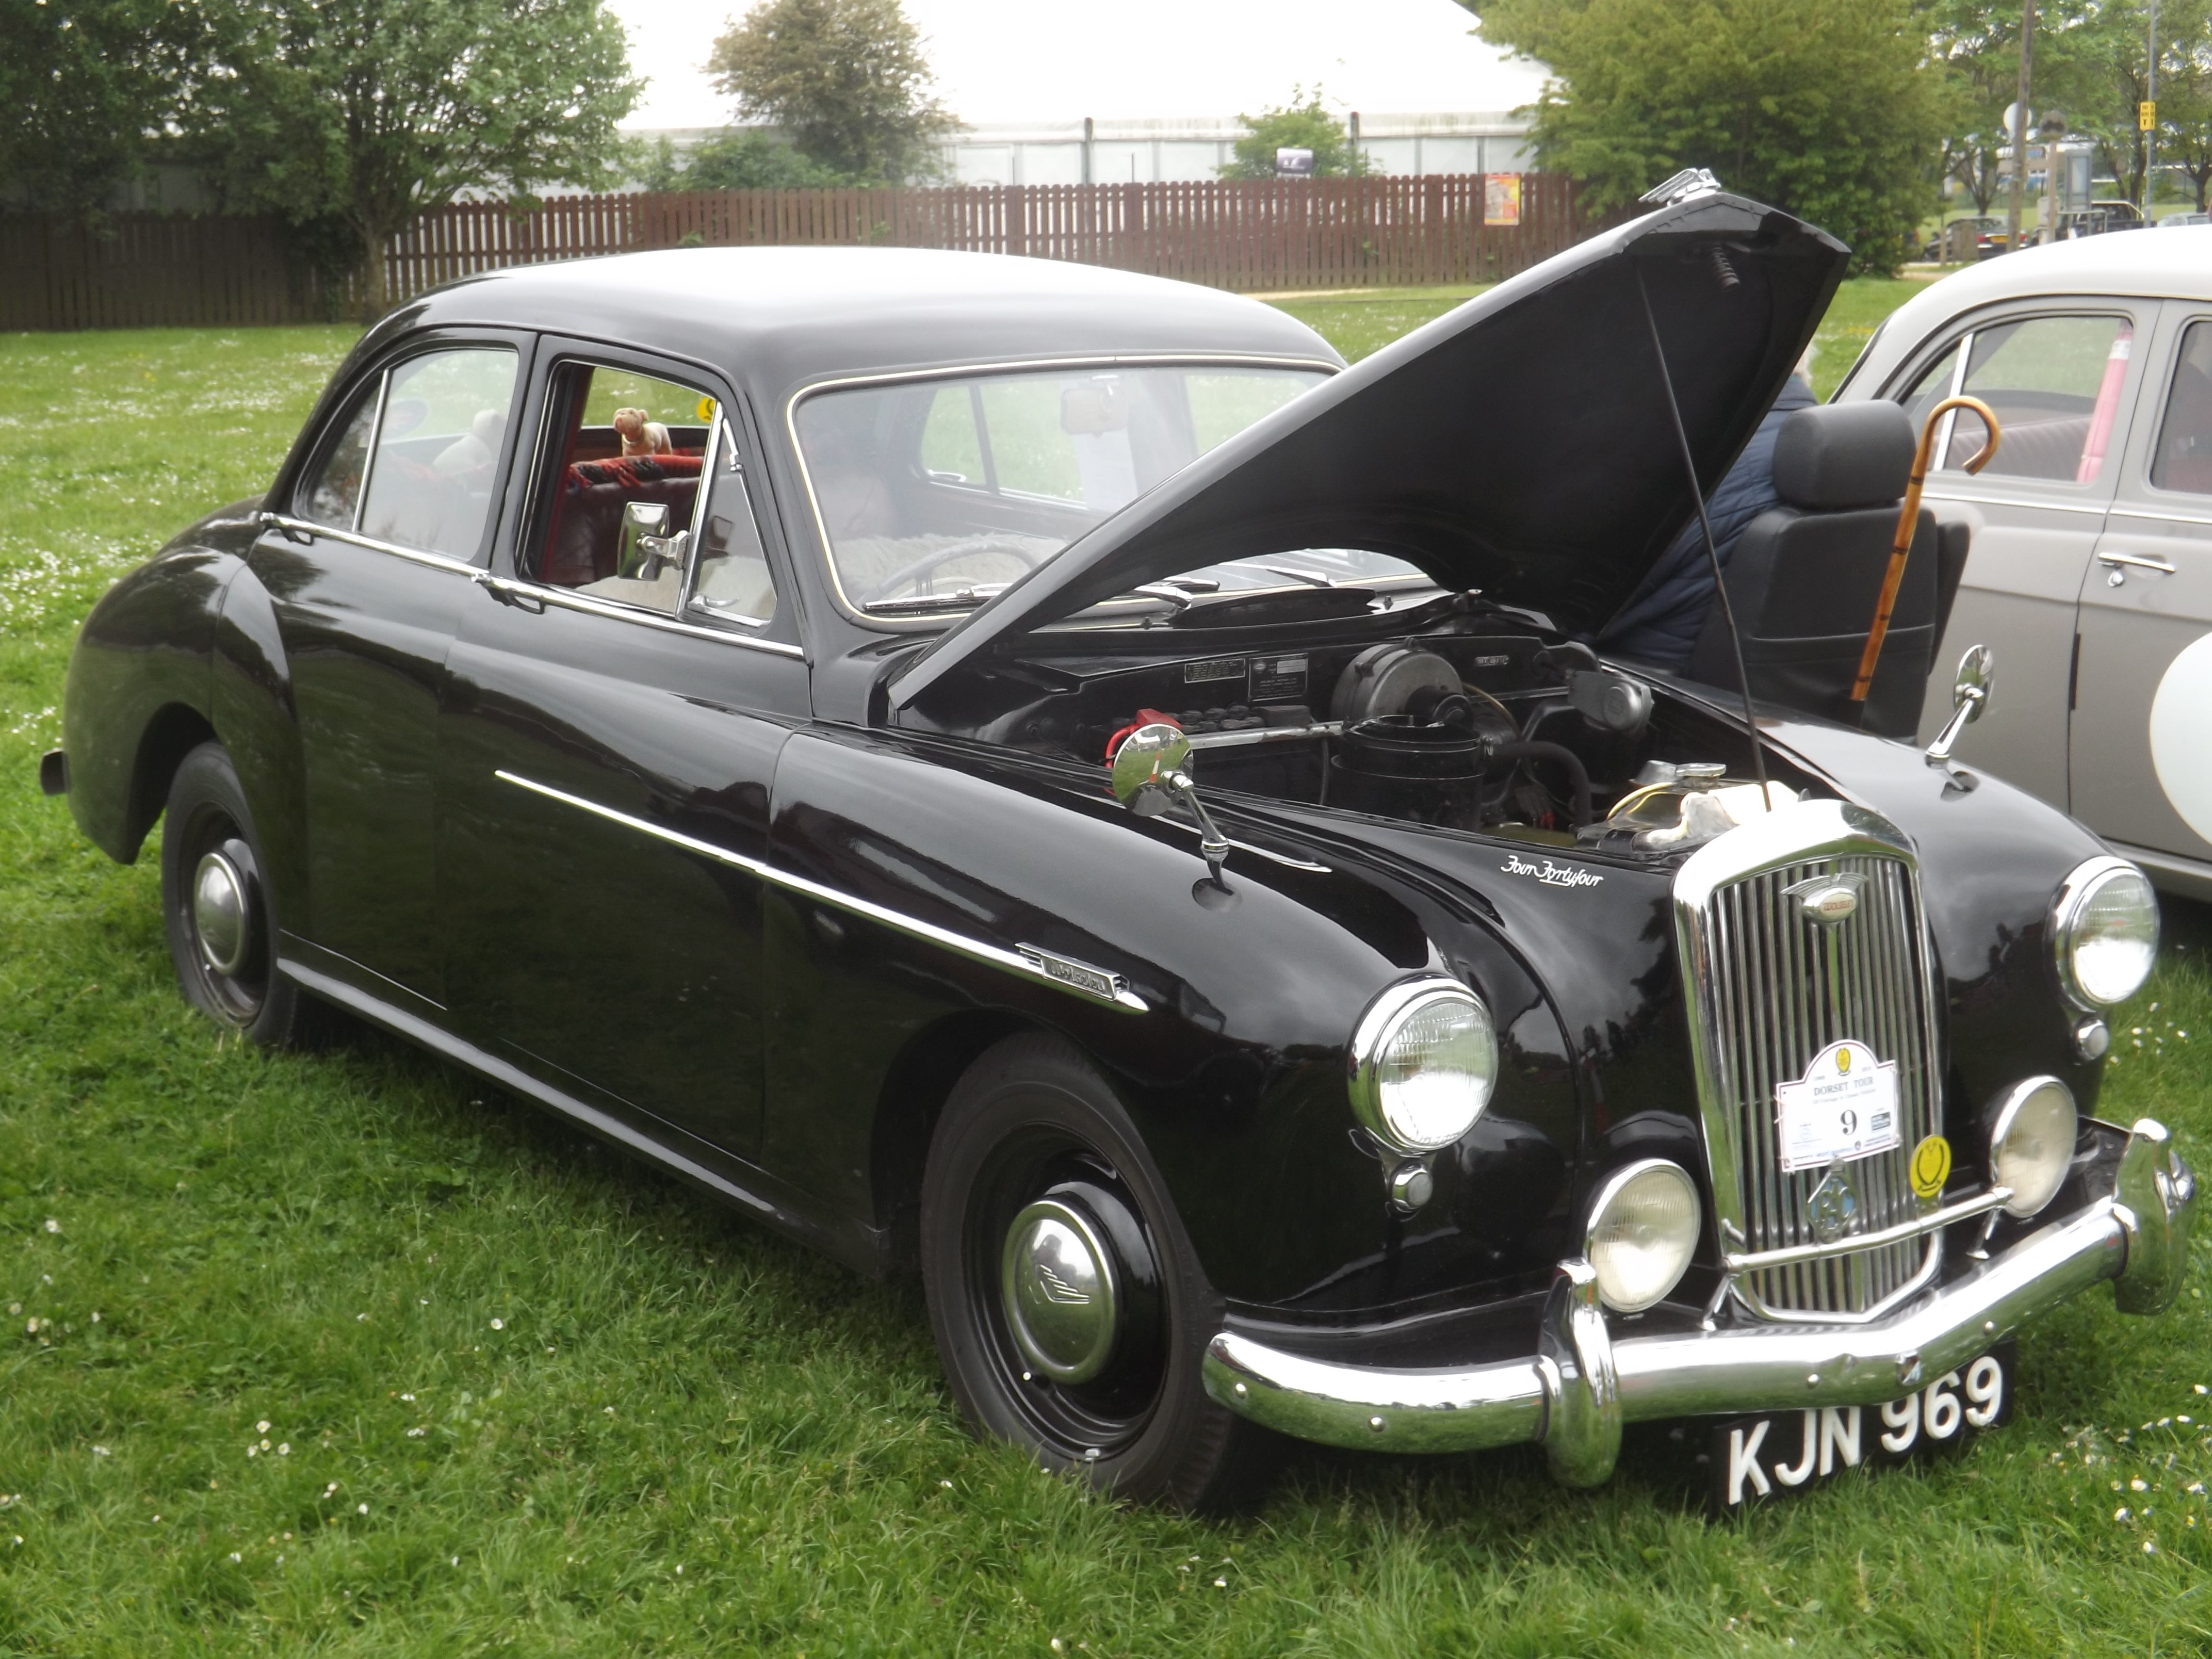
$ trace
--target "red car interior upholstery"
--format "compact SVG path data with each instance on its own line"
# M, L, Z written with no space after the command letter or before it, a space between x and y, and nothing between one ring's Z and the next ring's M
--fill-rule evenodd
M631 501L666 503L672 530L688 524L692 515L703 458L698 453L672 453L576 462L568 465L556 503L540 576L552 585L577 586L616 574L623 507Z

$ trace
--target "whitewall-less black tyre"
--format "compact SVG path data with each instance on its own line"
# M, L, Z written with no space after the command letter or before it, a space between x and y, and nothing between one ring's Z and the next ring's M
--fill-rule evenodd
M1038 1033L1007 1039L978 1058L955 1088L933 1135L923 1186L921 1223L923 1277L932 1324L950 1386L964 1416L977 1433L1022 1444L1048 1468L1081 1471L1101 1487L1133 1498L1205 1509L1236 1500L1263 1477L1273 1437L1214 1403L1200 1384L1200 1361L1220 1312L1158 1175L1113 1091L1068 1043Z

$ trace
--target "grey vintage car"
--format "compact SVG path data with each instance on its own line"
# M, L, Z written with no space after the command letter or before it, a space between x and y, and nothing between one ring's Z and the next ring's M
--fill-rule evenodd
M2092 238L2024 251L1945 279L1901 307L1879 330L1838 394L1838 401L1895 399L1916 415L1954 394L1983 398L2003 428L1998 454L1978 477L1962 470L1984 438L1980 420L1965 410L1948 415L1923 499L1940 518L1971 526L1972 546L1922 718L1925 738L1948 715L1954 663L1967 643L1987 643L2002 670L2002 691L1960 743L1960 756L2072 812L2170 890L2212 899L2212 227L2185 227L2155 235Z

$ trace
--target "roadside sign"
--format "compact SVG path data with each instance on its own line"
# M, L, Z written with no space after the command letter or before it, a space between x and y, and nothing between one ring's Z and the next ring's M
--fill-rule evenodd
M1310 148L1280 147L1275 151L1275 169L1278 176L1292 177L1310 177L1314 171L1315 152Z
M2143 100L2139 105L2139 130L2147 132L2154 130L2156 119L2156 105L2154 100Z
M1517 226L1521 223L1522 175L1519 173L1486 173L1485 177L1483 223L1486 226Z

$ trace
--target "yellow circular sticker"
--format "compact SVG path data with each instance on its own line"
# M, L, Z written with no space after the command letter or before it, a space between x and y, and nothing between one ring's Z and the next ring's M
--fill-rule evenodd
M1917 1196L1929 1200L1942 1195L1952 1167L1952 1150L1946 1138L1934 1134L1919 1142L1913 1152L1910 1169L1911 1183Z
M702 395L696 407L696 416L701 422L711 422L714 416L717 405L714 398Z

